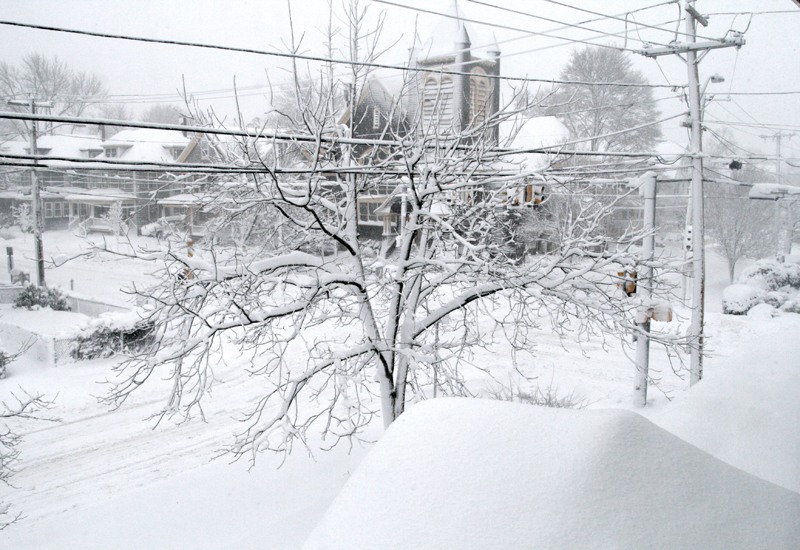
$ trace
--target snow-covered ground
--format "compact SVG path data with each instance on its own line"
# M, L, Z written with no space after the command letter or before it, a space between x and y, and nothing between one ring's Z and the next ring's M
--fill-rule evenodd
M0 548L35 549L299 548L369 450L369 446L339 447L310 457L300 448L279 468L281 456L260 455L254 466L244 460L230 464L230 456L220 453L240 425L240 415L259 394L259 383L232 362L217 369L218 382L205 406L205 421L177 422L167 418L157 425L150 417L164 402L166 387L158 381L144 387L117 411L96 401L109 389L102 383L112 375L113 358L50 367L24 357L9 366L9 376L0 382L0 396L7 402L11 391L41 392L55 401L48 415L61 421L12 421L11 426L24 436L13 488L0 488L0 498L26 517L0 533ZM710 254L707 326L711 355L706 361L705 381L688 391L688 382L674 375L663 353L653 350L653 366L661 371L661 388L673 398L671 402L658 390L651 390L651 404L641 413L658 426L728 464L792 491L800 492L800 421L800 315L785 314L772 318L722 316L719 295L727 282L723 263ZM630 408L633 368L618 344L610 340L605 350L599 341L563 343L543 329L535 358L524 363L525 374L538 376L542 387L553 386L561 395L574 391L590 402L589 409ZM130 297L119 290L131 282L145 284L152 280L151 269L132 260L84 256L47 271L47 282L74 287L75 294L121 304ZM46 232L45 256L61 259L81 253L81 243L66 232ZM15 266L32 272L32 238L16 235L0 245L15 246ZM489 365L508 363L507 358L487 353L475 359ZM378 440L382 429L376 424L369 436ZM136 246L153 242L143 237Z

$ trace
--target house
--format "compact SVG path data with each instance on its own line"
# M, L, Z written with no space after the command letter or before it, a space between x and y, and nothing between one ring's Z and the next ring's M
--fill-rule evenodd
M380 140L400 140L413 132L420 138L428 140L457 138L465 141L488 137L491 143L498 144L499 126L490 122L499 111L500 101L498 81L491 76L500 76L500 51L496 44L473 51L470 37L478 35L464 20L464 15L457 2L453 3L426 41L416 38L411 48L411 67L415 69L405 81L375 76L363 85L354 105L348 106L337 124L351 127L353 137ZM386 241L396 235L400 227L403 195L400 181L385 180L364 189L358 199L358 214L359 234L363 237ZM353 149L355 162L365 165L380 165L393 159L393 152L386 146L355 145Z
M141 129L126 129L107 139L91 135L67 134L41 135L37 141L37 153L48 158L37 171L41 189L44 229L68 228L83 234L93 231L136 231L162 216L158 201L178 194L196 191L207 185L209 176L201 174L174 175L163 164L203 164L219 156L205 137L173 130ZM12 206L31 201L29 170L5 171L3 182L5 189L0 195L0 212L11 213ZM13 141L3 144L1 153L9 155L26 155L30 153L27 142ZM110 227L111 212L122 216L120 228ZM130 163L137 165L137 170L129 170Z

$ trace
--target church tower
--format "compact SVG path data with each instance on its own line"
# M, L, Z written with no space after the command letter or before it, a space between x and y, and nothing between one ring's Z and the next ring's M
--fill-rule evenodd
M499 80L491 77L500 75L500 52L495 40L491 45L482 41L469 27L458 4L455 0L423 45L415 44L411 51L413 66L429 70L416 73L417 117L421 124L421 132L454 135L481 126L500 110ZM490 136L497 141L497 128L490 128ZM477 57L474 50L484 50L485 56Z

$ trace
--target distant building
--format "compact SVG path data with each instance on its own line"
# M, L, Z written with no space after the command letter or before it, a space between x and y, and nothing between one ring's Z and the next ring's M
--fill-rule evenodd
M77 232L116 231L109 224L110 214L116 204L121 211L122 231L135 231L162 216L157 201L174 195L195 191L207 185L207 178L201 175L176 178L163 164L205 164L217 156L202 135L187 135L182 131L147 129L127 129L119 132L107 140L95 135L65 134L41 135L37 141L37 153L45 158L37 172L41 189L44 229L69 228ZM30 175L28 168L4 171L0 196L0 212L10 216L13 205L31 202ZM7 142L0 146L0 152L7 155L27 155L31 153L28 143L20 140ZM130 164L138 165L136 170L128 169Z

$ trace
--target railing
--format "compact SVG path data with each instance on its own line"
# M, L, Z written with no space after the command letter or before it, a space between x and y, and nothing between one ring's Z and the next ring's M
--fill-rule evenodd
M115 231L114 227L106 218L96 217L90 217L83 220L76 218L71 218L68 226L70 230L82 236L86 236L89 233L94 232L127 234L130 231L134 230L135 226L133 221L121 222L118 231Z

